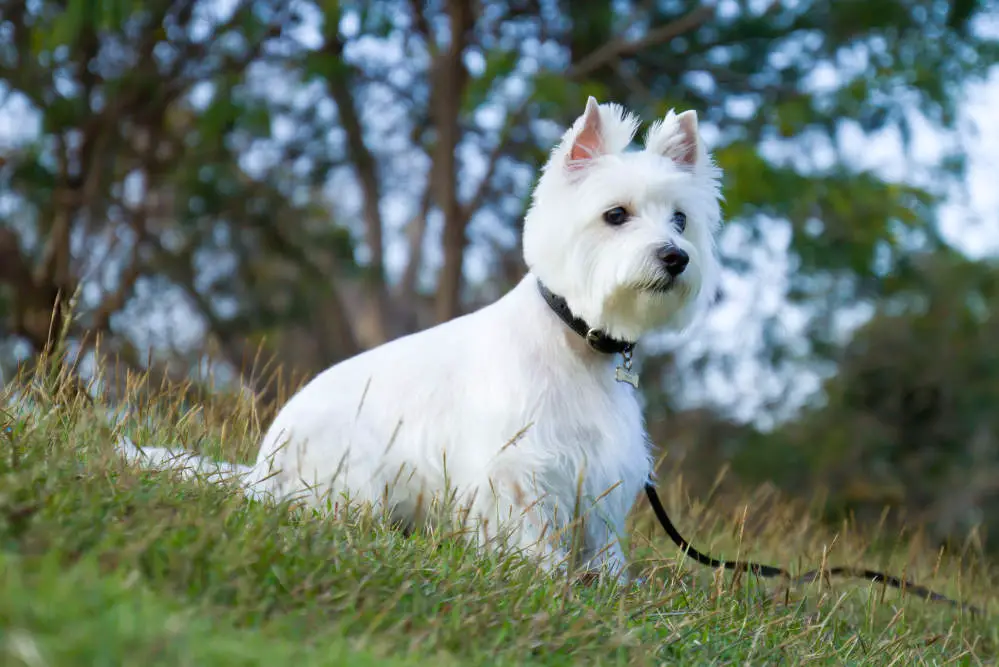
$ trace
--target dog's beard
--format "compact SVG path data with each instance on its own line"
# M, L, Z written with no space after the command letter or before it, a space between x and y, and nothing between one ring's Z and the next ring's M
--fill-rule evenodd
M697 283L683 276L674 278L663 272L652 271L634 276L630 281L618 283L610 293L605 293L597 302L600 306L596 316L588 316L595 322L599 322L600 327L614 337L627 340L637 340L651 331L666 327L672 329L685 326L690 305L697 297Z
M674 294L684 301L690 295L691 289L690 285L685 281L679 278L665 274L648 277L630 284L629 288L638 293L646 293L662 295Z

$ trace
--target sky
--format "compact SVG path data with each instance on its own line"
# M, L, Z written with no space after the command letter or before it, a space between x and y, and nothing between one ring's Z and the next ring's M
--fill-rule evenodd
M899 135L888 130L870 138L847 126L839 138L840 146L854 159L858 167L876 169L890 179L915 181L932 177L929 168L949 146L956 146L968 156L967 179L951 191L942 212L941 230L948 242L971 257L999 256L999 112L999 66L995 66L987 81L966 88L957 132L948 134L933 129L926 121L914 123L918 129L909 154L904 152ZM761 344L763 316L777 314L787 337L793 340L805 321L805 315L789 306L783 298L791 265L787 253L789 234L776 223L767 247L754 247L753 272L743 275L727 271L723 287L727 298L697 327L682 339L663 337L662 344L678 350L682 358L705 350L729 352L741 359L733 378L705 377L706 395L691 390L690 398L729 406L738 417L765 426L773 420L761 414L761 407L769 395L784 388L780 380L752 361L753 351ZM16 96L0 95L0 153L18 144L38 130L37 116ZM171 331L182 338L200 339L198 330L178 324L186 320L182 303L167 301L167 306L149 316L148 331ZM812 369L795 375L797 403L816 391L822 378ZM728 229L720 242L733 253L744 247L738 226ZM399 225L410 215L402 203L388 204L385 213ZM399 264L402 257L397 246L388 248L389 265ZM480 170L472 161L462 181L476 181ZM470 254L469 269L472 275L483 272L474 251ZM851 319L852 327L863 321L865 310L860 307ZM301 37L306 41L315 41L319 32L306 28ZM999 33L999 17L984 26L985 31ZM705 126L705 139L710 147L718 134ZM0 191L0 215L8 203ZM816 72L816 85L823 85L823 72Z
M911 154L907 156L898 135L890 130L868 138L857 132L845 131L840 142L859 166L875 169L890 179L920 181L927 166L934 163L947 145L956 142L968 159L966 178L949 193L940 215L941 233L949 244L972 258L999 257L999 84L999 66L993 67L987 81L967 87L961 107L959 129L953 136L939 132L924 121L919 123ZM762 343L761 315L778 314L788 336L793 339L805 322L805 316L783 300L791 267L787 254L790 235L776 226L769 238L770 248L758 250L753 271L746 275L727 272L724 288L727 298L711 312L693 340L680 341L677 349L694 354L705 349L729 352L744 359L733 378L709 380L711 397L693 396L732 406L738 418L755 421L761 426L771 425L774 419L759 412L767 398L784 388L784 384L752 361L751 351ZM822 378L814 369L802 369L792 380L797 384L796 397L785 409L792 410L817 391ZM722 245L735 252L740 246L740 230L732 229L722 240ZM846 331L862 323L871 310L860 305Z

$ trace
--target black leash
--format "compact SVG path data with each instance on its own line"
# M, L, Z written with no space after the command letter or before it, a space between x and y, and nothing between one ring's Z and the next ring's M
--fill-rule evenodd
M749 573L765 578L783 577L793 585L811 582L823 575L852 577L886 585L927 600L944 602L972 613L981 613L978 608L954 600L915 583L874 570L841 566L811 570L796 578L791 577L788 571L779 567L744 561L725 561L716 559L697 550L680 534L670 519L653 485L647 482L645 490L653 510L660 524L671 539L687 556L705 566ZM605 354L621 354L624 362L618 369L617 380L629 382L637 389L637 375L631 374L631 354L635 346L634 342L615 339L599 329L591 328L587 322L574 314L564 298L553 293L538 279L537 286L542 297L550 308L570 329L583 338L594 351Z
M647 482L645 489L647 496L658 521L672 541L689 557L701 564L710 567L750 573L763 578L783 577L793 584L809 583L823 575L852 577L886 585L927 600L945 602L974 614L981 613L979 609L971 605L959 602L912 582L874 570L841 566L811 570L796 578L791 577L788 571L779 567L745 561L725 561L714 558L695 549L679 532L670 519L653 484Z

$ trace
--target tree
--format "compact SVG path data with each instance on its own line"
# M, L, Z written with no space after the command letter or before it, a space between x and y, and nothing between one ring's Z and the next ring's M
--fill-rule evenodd
M317 277L352 262L351 242L342 231L328 224L308 190L317 188L335 162L312 147L320 127L310 119L311 112L282 107L265 98L251 80L252 70L283 65L296 43L282 34L296 22L283 3L241 3L226 16L215 16L206 2L103 3L91 14L88 2L69 2L61 13L57 3L5 3L0 18L7 35L0 72L8 98L17 98L40 118L39 132L25 133L19 146L4 158L4 189L17 204L4 218L0 249L6 295L5 332L24 338L36 354L50 349L54 333L64 329L65 302L79 294L73 335L127 332L127 306L167 287L179 291L196 310L231 361L238 362L248 337L278 322L293 325L315 301L341 314L328 320L326 357L335 359L358 349L337 298ZM279 111L302 118L297 133L265 167L246 169L247 151L271 134L272 115ZM145 355L121 335L111 341L128 362L138 367ZM295 219L294 233L273 221Z

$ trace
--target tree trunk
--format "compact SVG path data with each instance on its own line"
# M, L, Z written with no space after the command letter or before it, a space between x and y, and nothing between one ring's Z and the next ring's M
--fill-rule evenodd
M463 94L468 78L462 59L469 31L474 21L471 3L464 0L450 0L449 5L450 31L450 44L437 56L433 69L434 82L433 113L437 135L436 153L433 166L437 205L444 217L443 242L444 263L439 277L436 307L436 320L442 323L459 315L464 251L466 243L465 233L467 221L457 196L456 149L460 139L459 119Z

